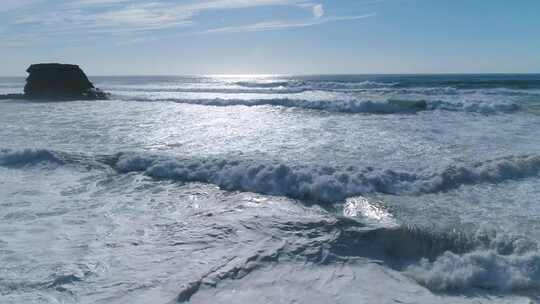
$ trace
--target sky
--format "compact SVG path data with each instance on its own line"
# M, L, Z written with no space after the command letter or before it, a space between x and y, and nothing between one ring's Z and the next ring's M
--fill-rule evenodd
M233 0L0 0L0 76L23 76L28 65L40 62L57 62L79 64L89 75L273 74L359 74L382 73L540 73L540 0Z

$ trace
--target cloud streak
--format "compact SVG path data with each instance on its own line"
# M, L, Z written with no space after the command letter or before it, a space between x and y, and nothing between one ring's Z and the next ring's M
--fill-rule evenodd
M301 0L211 0L194 2L179 5L168 1L154 2L143 2L131 0L81 0L64 3L59 7L52 9L51 12L28 15L16 21L15 25L30 24L39 25L53 29L66 26L74 30L81 29L98 28L109 29L116 33L119 27L133 31L162 29L182 25L191 24L194 17L206 11L244 9L265 6L299 6L308 5L309 1ZM7 0L10 7L20 6L21 4L12 0ZM97 11L89 8L89 6L107 7ZM17 0L30 3L37 0Z
M1 8L23 10L23 14L16 16L7 22L0 34L0 39L17 41L24 45L24 40L31 36L39 37L36 43L49 39L64 37L66 41L76 37L95 35L105 38L123 39L124 41L145 41L148 36L152 39L159 36L156 31L175 31L177 36L184 36L204 34L255 32L314 26L330 22L361 19L372 16L374 14L343 17L328 17L321 0L210 0L185 2L181 4L171 0L156 0L152 1L134 0L80 0L68 1L46 0L5 0L5 5ZM203 13L211 11L227 11L253 9L259 7L287 7L305 12L306 16L302 19L265 21L243 25L226 26L208 29ZM242 12L238 12L238 16L244 16Z
M230 33L252 32L278 30L282 29L295 28L307 27L325 24L330 22L343 21L357 20L375 16L375 14L367 14L363 15L353 16L331 17L322 19L318 19L313 21L297 22L278 21L264 22L247 25L211 29L197 33L200 34Z

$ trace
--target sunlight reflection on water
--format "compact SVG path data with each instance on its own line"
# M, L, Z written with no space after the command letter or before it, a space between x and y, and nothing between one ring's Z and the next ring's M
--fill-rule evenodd
M384 206L381 202L370 202L367 198L360 196L348 199L343 206L343 215L347 217L361 217L377 225L388 226L398 226L397 222L393 215Z

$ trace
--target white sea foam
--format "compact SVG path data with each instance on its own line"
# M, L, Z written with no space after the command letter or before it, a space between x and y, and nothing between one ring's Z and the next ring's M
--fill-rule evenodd
M467 185L485 183L499 183L504 181L537 176L540 172L540 156L534 155L526 155L522 156L512 156L465 165L453 165L448 167L443 171L432 175L420 183L418 190L420 192L434 192L445 191L459 187L461 185Z
M456 244L462 244L457 247L451 246L441 248L446 251L434 256L424 256L419 262L407 267L404 272L423 285L434 291L450 291L474 289L491 290L502 292L533 290L540 288L540 255L538 244L527 237L505 233L486 227L479 227L475 233L461 234L463 235L450 234L450 240L454 239Z
M127 153L121 154L115 166L121 171L144 171L147 175L159 178L167 178L190 182L202 182L215 184L227 190L237 190L287 196L294 198L314 200L324 202L342 201L346 198L372 192L389 193L430 193L450 190L465 185L488 183L496 183L523 178L537 176L540 172L540 156L515 156L467 165L451 166L440 172L421 174L399 172L387 169L378 170L370 168L359 169L351 167L346 168L293 166L277 162L273 163L250 160L204 159L184 159Z
M458 111L480 113L486 114L505 113L511 113L519 110L520 106L517 104L512 102L490 101L491 102L481 101L453 102L444 101L440 100L435 100L428 103L428 108L434 110L439 110Z
M325 202L333 202L367 193L433 193L455 189L461 186L485 183L496 183L536 176L540 173L540 156L514 156L470 164L452 165L441 171L413 173L403 172L387 169L293 165L278 161L272 162L253 159L238 160L221 158L197 159L188 159L162 155L154 155L143 153L120 153L116 156L84 156L40 149L8 150L0 150L0 166L22 166L45 162L57 164L72 163L95 166L96 162L105 162L122 172L141 171L152 177L172 179L187 182L201 182L215 184L227 190L248 191Z
M521 254L502 255L492 250L486 251L476 251L461 255L450 252L445 253L432 262L424 258L420 264L409 267L406 272L420 283L433 290L440 291L475 288L503 291L530 290L538 290L540 286L540 255L537 251Z
M537 243L523 236L512 235L481 227L476 232L466 231L437 231L399 226L368 230L345 228L351 232L344 233L345 237L339 238L332 248L336 254L347 256L363 255L370 252L370 247L378 252L374 254L392 265L425 286L434 291L449 291L478 289L502 292L533 290L540 288L540 254Z

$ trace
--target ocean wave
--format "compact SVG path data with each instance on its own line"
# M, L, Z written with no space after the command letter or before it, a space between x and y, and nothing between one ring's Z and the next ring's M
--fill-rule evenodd
M230 87L205 87L201 88L193 87L169 87L165 88L161 87L137 88L139 87L129 88L116 86L114 87L102 87L103 90L119 95L134 92L157 93L209 93L232 94L267 94L265 93L274 94L296 94L305 92L310 90L305 88L284 88L280 87L270 88L252 88Z
M302 88L306 90L349 90L364 89L387 88L397 85L399 83L393 82L361 81L357 82L357 81L352 82L346 81L312 81L290 80L281 81L243 81L235 82L234 84L241 87L256 88Z
M340 254L344 256L352 254L362 246L366 246L366 242L375 247L384 251L384 255L393 260L401 260L407 265L424 258L430 261L434 261L446 252L462 255L477 251L490 251L500 255L508 256L513 255L521 255L538 251L538 244L523 236L506 234L484 227L480 227L475 231L471 231L455 229L448 231L435 231L422 227L400 226L391 226L364 231L348 230L337 242L349 244L350 248Z
M537 243L523 236L504 234L492 230L480 228L473 232L463 231L433 232L428 230L408 227L384 228L364 231L356 229L342 229L338 238L332 244L331 251L339 257L366 256L384 260L388 265L404 273L431 290L438 291L448 291L467 290L475 288L505 292L524 290L538 290L540 286L540 254Z
M470 101L464 102L460 101L456 102L451 102L439 100L429 102L428 107L431 110L436 110L459 111L477 113L487 114L506 113L510 113L515 112L521 109L521 108L517 103L509 102L489 101L491 102L481 101Z
M475 231L455 230L432 231L426 228L403 226L391 218L392 225L376 228L358 221L357 214L353 212L346 217L330 217L310 222L279 220L273 222L272 229L279 229L281 233L289 234L302 241L292 242L267 256L258 254L246 260L245 265L253 265L253 259L262 262L273 261L279 258L302 259L311 263L353 262L362 257L373 259L404 273L431 290L440 291L465 290L475 288L501 291L536 290L540 287L540 254L536 243L524 237L500 233L487 229ZM198 159L183 159L162 155L150 155L142 153L122 153L105 156L89 156L39 149L10 150L2 148L0 155L0 166L24 166L46 162L60 165L75 163L86 166L97 161L111 166L121 173L142 172L152 177L178 180L184 182L198 182L213 183L227 190L239 190L281 195L324 202L335 202L357 193L374 191L431 192L448 190L467 184L498 182L531 176L537 176L540 172L540 156L514 156L466 165L454 165L438 173L426 174L397 173L390 170L347 168L292 166L277 162L264 162L252 160ZM79 280L79 276L68 275L52 282L51 286ZM239 266L235 264L230 272L221 271L216 279L226 279L234 275ZM391 217L390 211L375 216ZM254 268L245 268L247 273Z
M487 76L485 77L478 77L464 80L457 77L453 79L427 79L417 78L403 79L394 86L401 88L422 87L452 87L458 89L508 89L523 90L540 89L540 79L527 79L509 78L505 79L501 78L497 79L497 76Z
M21 150L11 149L0 149L0 166L7 167L24 167L47 163L56 166L70 165L81 166L85 168L92 168L101 169L110 167L110 159L115 157L106 155L90 156L80 153L75 153L56 151L44 149L26 148Z
M253 272L278 263L296 262L305 265L346 265L353 268L359 260L362 264L366 259L400 272L436 292L457 291L467 292L473 289L493 290L499 292L519 290L537 290L540 283L539 269L540 261L537 244L523 236L514 236L480 228L476 231L448 231L436 232L426 229L406 227L380 228L375 229L353 219L336 217L306 218L294 220L273 217L268 219L262 214L256 222L242 222L243 227L250 230L263 230L267 234L280 237L271 238L276 242L260 247L241 258L233 258L225 260L214 268L182 286L177 302L186 302L205 285L215 287L223 281L241 279Z
M152 177L172 179L187 182L201 182L215 184L226 190L250 191L265 194L287 196L292 198L327 203L346 200L344 199L368 193L407 194L434 193L448 191L462 186L486 183L500 183L505 181L537 176L540 172L540 156L514 156L466 165L452 165L439 172L431 173L418 173L400 172L388 169L361 168L349 167L345 168L325 167L293 166L278 162L273 163L250 160L204 159L184 159L138 154L118 154L118 162L113 166L122 172L141 171Z
M365 257L379 261L392 268L405 274L430 289L436 291L452 291L478 288L502 292L520 290L537 290L540 286L540 254L537 243L523 236L509 234L479 226L476 231L456 230L435 231L425 228L402 226L375 229L354 221L337 218L336 219L309 223L278 223L277 228L293 234L302 236L306 239L318 239L324 244L309 242L290 247L285 253L297 258L301 257L311 262L324 264L341 261L352 262L358 257ZM318 248L303 245L314 245Z
M421 284L432 290L441 291L448 291L475 288L500 291L540 290L540 252L532 252L520 255L502 255L492 250L488 251L476 251L462 255L456 254L448 251L434 261L423 259L420 264L409 267L406 272Z
M538 176L540 172L540 156L534 155L525 155L521 156L510 156L476 163L465 166L452 165L440 172L421 182L418 189L421 192L442 192L454 189L464 185L470 185L484 183L500 183L505 181Z
M200 99L145 97L129 97L118 95L114 97L124 100L167 102L174 102L178 103L211 106L277 106L346 113L390 114L409 113L414 113L422 111L433 111L437 110L478 113L483 114L512 113L520 110L522 108L516 103L511 102L485 101L470 101L464 102L458 101L454 102L439 100L417 100L395 99L388 99L381 101L360 99L354 98L339 100L340 99L330 100L303 99L287 98L255 99L226 99L222 98L206 99Z
M458 89L450 87L403 88L385 87L374 87L372 88L341 85L335 86L324 86L307 84L298 86L275 86L259 87L255 86L221 85L210 84L205 86L178 85L168 86L157 85L141 86L128 86L124 85L116 86L102 86L102 89L116 95L133 95L133 93L150 94L177 93L225 94L227 95L236 94L273 94L280 95L310 93L316 92L333 93L363 94L367 96L389 96L395 99L397 95L404 99L411 98L415 98L434 99L438 98L445 99L471 99L478 98L482 100L496 100L502 97L509 98L532 98L540 96L539 90L520 90L500 88L492 89Z
M293 80L281 80L243 81L235 82L234 84L242 87L259 88L286 87L303 87L318 90L335 89L339 90L372 89L383 88L398 89L433 90L439 89L444 90L458 91L465 90L504 90L506 89L515 91L534 90L540 88L540 80L518 80L514 79L498 80L478 80L470 79L465 81L461 80L440 80L424 81L420 79L415 79L402 79L397 81L388 79L381 81L368 80L360 81L331 81Z
M242 87L255 88L266 88L287 87L294 87L301 86L305 85L305 82L301 81L239 81L234 83L234 84Z
M214 184L226 190L254 192L264 194L284 196L296 199L326 203L338 202L367 193L406 194L439 193L452 190L462 186L489 183L501 183L506 181L538 176L540 172L540 156L533 155L513 156L467 164L453 164L440 171L427 168L416 173L398 171L389 169L359 168L353 166L343 167L292 165L277 161L264 161L255 159L199 158L182 158L165 155L154 155L143 153L120 153L108 156L88 156L58 152L40 149L27 149L19 151L0 150L0 165L8 167L31 165L43 162L58 164L75 164L98 168L110 166L120 172L143 172L150 177L170 179L186 182L200 182Z
M0 149L0 166L10 167L11 166L22 166L40 163L43 162L48 162L60 165L66 163L53 152L45 149L26 149L20 150Z

